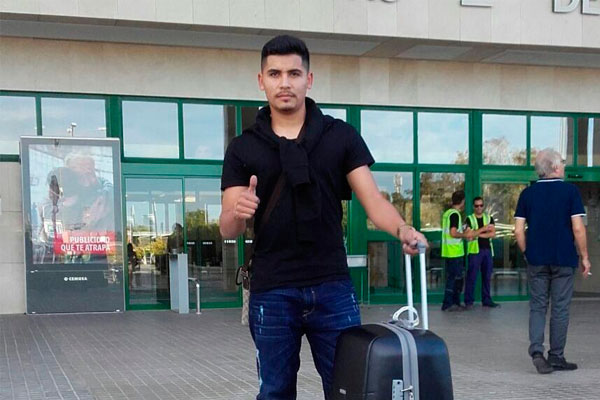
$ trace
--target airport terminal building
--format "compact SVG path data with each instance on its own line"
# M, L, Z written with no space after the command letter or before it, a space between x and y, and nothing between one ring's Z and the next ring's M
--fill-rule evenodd
M235 270L251 245L251 235L225 241L219 236L220 180L224 152L230 140L251 123L265 99L257 84L261 46L272 36L283 33L297 35L308 43L315 82L309 94L328 114L352 124L367 142L376 162L371 168L381 191L416 228L425 232L431 243L426 276L431 302L441 302L445 279L440 253L441 217L454 190L465 189L468 213L472 213L471 199L481 194L497 228L491 293L496 301L527 299L525 264L513 238L514 212L519 192L537 178L533 166L538 151L549 146L560 151L567 163L565 179L578 185L585 205L589 249L592 265L600 265L600 0L2 0L0 12L0 313L139 310L170 308L169 253L187 253L189 275L200 282L202 307L240 307L241 293L235 282ZM398 242L372 225L356 198L344 203L343 227L348 254L367 256L350 269L360 301L372 304L405 303L404 262ZM576 284L577 296L600 295L600 273ZM52 307L60 302L78 305L70 308ZM94 225L97 233L79 228Z

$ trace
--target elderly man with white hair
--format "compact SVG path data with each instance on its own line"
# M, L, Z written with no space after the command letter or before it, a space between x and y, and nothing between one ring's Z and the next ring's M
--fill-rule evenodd
M535 165L539 180L521 193L515 214L515 235L519 247L527 259L530 299L529 337L530 341L529 352L534 365L539 373L546 374L556 370L576 370L578 365L566 361L564 355L569 319L569 309L573 291L574 275L579 264L585 279L590 273L591 266L588 256L586 240L586 231L583 220L585 212L579 192L575 185L563 181L565 168L565 162L557 151L547 148L537 154ZM548 358L544 358L544 336L547 308L551 303L550 332Z

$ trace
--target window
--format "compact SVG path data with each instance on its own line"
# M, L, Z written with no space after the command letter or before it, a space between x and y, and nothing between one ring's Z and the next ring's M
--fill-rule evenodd
M184 147L185 159L213 159L222 160L224 156L224 151L227 145L235 135L235 107L229 106L202 104L183 104Z
M449 113L437 113L426 112L418 114L418 127L419 163L444 164L468 164L469 158L468 142L469 134L469 119L467 114Z
M346 112L346 110L341 108L321 108L322 113L325 115L329 115L333 117L334 118L339 119L345 121L347 121Z
M391 202L408 224L412 224L413 200L413 185L411 172L388 172L374 171L373 175L380 192L384 197ZM367 223L368 229L376 229L375 225L368 218Z
M370 110L361 110L361 134L368 145L373 156L377 162L400 163L413 163L413 112Z
M250 127L255 123L257 114L261 107L257 106L243 106L240 108L241 118L241 126L242 130L246 129Z
M400 241L370 241L367 246L367 250L369 270L369 289L371 296L384 295L401 295L406 293L405 268L405 259L402 253L402 247Z
M420 174L421 226L421 230L426 231L441 230L441 219L443 214L451 205L451 199L452 193L458 190L464 190L465 175L460 173L435 173L425 172Z
M546 148L551 148L559 152L569 165L573 163L573 148L574 128L573 120L567 117L541 116L531 116L531 164L535 164L535 157L538 152Z
M122 105L123 123L123 144L125 157L172 158L179 158L178 131L178 115L176 103L158 102L124 101Z
M19 154L19 140L20 136L37 136L36 121L35 97L11 96L0 96L0 154Z
M578 121L578 165L587 167L600 166L600 118L580 118Z
M527 121L526 116L518 115L501 115L487 114L482 117L483 128L482 132L483 154L483 164L506 165L526 165L527 156L526 151Z
M42 134L45 136L70 137L106 137L106 105L104 99L85 99L63 98L41 98L42 120Z

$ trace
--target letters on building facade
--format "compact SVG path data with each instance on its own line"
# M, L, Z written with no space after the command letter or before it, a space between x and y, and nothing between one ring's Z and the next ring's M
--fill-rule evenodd
M552 0L553 12L558 13L569 13L574 11L581 5L581 13L589 15L600 15L600 0ZM478 7L492 7L494 0L461 0L461 6ZM395 3L402 0L379 0L388 3ZM598 3L598 6L594 7L593 2ZM368 0L373 1L375 0Z

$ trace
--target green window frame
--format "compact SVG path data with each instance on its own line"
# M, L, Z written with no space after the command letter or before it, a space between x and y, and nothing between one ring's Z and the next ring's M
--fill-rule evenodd
M43 136L43 122L42 118L43 114L42 103L42 99L46 98L51 99L85 99L104 100L105 104L106 137L113 137L112 132L110 108L110 96L93 94L64 93L46 92L11 91L10 91L0 90L0 96L19 97L33 97L35 100L35 114L36 126L35 131L37 136ZM0 162L4 161L9 162L20 162L20 156L17 154L8 154L2 153L0 148Z
M453 172L465 174L465 190L468 199L480 193L482 182L499 182L530 181L536 178L534 168L531 162L531 118L538 116L569 117L573 119L573 160L566 168L567 179L596 179L600 174L600 166L587 167L578 165L578 118L600 118L600 113L584 113L491 110L421 107L371 106L318 103L324 108L343 109L346 113L346 120L361 134L361 110L381 110L411 112L413 116L413 155L411 163L377 163L372 166L372 171L393 172L407 172L412 174L413 198L412 219L416 228L420 229L420 192L419 177L422 172ZM204 104L230 106L235 107L235 136L242 134L242 107L260 107L266 105L266 101L252 101L108 95L13 91L0 91L0 96L26 96L36 98L36 130L38 135L42 135L42 97L104 99L106 106L106 136L123 139L123 124L122 101L146 101L169 102L177 104L178 136L179 153L177 158L171 159L132 157L125 157L121 146L122 168L122 185L126 177L160 176L165 177L201 177L218 179L221 175L223 161L212 159L186 159L184 144L183 104ZM468 164L422 164L419 159L418 116L419 112L452 113L468 114L469 121L468 138ZM482 133L483 125L482 118L483 114L514 115L524 115L527 120L526 146L527 158L525 165L492 165L483 163ZM348 254L367 254L367 241L378 241L395 240L391 235L381 231L367 229L365 211L354 196L348 204L348 235L347 240ZM0 154L0 161L20 162L19 156L12 154ZM238 259L243 259L243 240L238 240ZM355 283L362 284L366 280L365 276L352 275ZM472 212L471 203L467 201L466 213Z

